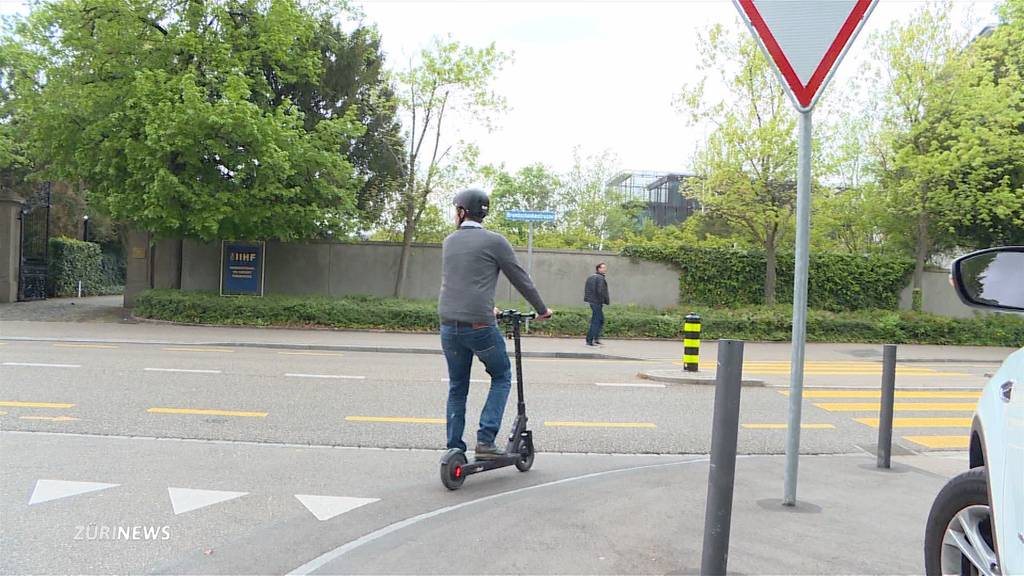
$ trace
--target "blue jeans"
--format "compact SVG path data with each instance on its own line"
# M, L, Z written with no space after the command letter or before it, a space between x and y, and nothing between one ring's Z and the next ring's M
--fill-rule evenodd
M481 414L477 436L477 443L494 443L501 424L511 385L512 371L503 335L495 325L478 328L441 325L442 348L447 362L449 377L449 392L447 404L447 447L466 451L467 447L462 438L465 425L466 402L470 383L470 375L474 355L480 359L491 378L491 387Z
M591 303L592 316L588 333L586 339L587 344L592 344L600 339L601 332L603 329L604 322L603 305Z

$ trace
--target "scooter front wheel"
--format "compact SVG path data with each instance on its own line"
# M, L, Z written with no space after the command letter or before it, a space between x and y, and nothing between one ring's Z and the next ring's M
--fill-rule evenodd
M524 472L530 470L534 462L535 454L532 439L527 438L524 443L523 449L520 454L520 458L515 462L515 466L519 471Z
M468 462L463 451L452 449L442 459L440 467L440 475L443 485L450 490L456 490L461 487L465 479L465 472L462 467Z

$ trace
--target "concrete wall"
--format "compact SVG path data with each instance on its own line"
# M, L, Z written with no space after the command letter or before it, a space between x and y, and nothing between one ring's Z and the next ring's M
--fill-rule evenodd
M359 294L392 296L401 250L401 245L388 243L323 243L295 244L267 242L265 294L342 296ZM670 266L620 256L615 253L535 250L532 277L550 306L582 306L583 283L600 260L607 263L611 299L614 304L633 304L663 308L678 304L678 272ZM180 287L185 290L218 291L220 287L220 243L205 244L193 241L161 241L150 249L148 234L133 231L129 236L128 277L124 305L131 307L137 293L149 287L174 287L179 275L178 265L180 253ZM436 299L440 288L441 247L437 245L413 245L405 297L425 300ZM951 317L966 318L982 312L962 305L948 281L948 272L926 272L923 281L923 308L925 312ZM498 301L516 301L521 298L500 275L497 290ZM901 294L900 309L911 309L911 290L909 286ZM519 249L518 254L524 268L527 263L526 249Z
M955 318L969 318L979 314L988 313L980 309L971 308L962 304L953 287L949 282L949 271L925 271L922 280L922 310L925 312ZM902 291L900 299L900 309L909 310L912 306L912 287L909 286Z
M392 296L402 246L389 243L365 243L349 244L327 243L293 244L267 242L265 294L314 295L340 296L360 294ZM612 303L626 303L663 308L676 305L678 295L678 272L666 265L627 258L611 253L534 250L533 277L547 303L553 306L582 306L583 283L600 260L607 263ZM185 290L219 291L220 246L186 240L182 243L181 288ZM437 245L413 245L404 297L416 299L437 299L440 287L441 265L441 247ZM154 277L170 276L171 258L163 259L157 256ZM500 278L497 293L498 300L509 300L510 290L507 280ZM518 250L521 262L526 267L527 255L525 250Z

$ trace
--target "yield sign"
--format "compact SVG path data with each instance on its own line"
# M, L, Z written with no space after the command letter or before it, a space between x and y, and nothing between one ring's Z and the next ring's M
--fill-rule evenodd
M775 66L796 108L803 112L810 111L873 8L877 0L734 0L741 15Z

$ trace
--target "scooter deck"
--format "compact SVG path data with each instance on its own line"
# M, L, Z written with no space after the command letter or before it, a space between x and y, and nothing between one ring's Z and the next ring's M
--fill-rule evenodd
M494 469L513 465L521 458L518 456L506 456L492 460L474 460L462 465L463 474L469 475Z

